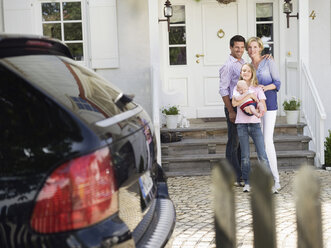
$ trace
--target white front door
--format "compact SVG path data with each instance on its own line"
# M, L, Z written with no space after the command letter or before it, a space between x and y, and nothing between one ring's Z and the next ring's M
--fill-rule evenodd
M224 111L223 102L219 94L219 68L227 59L230 53L229 46L229 41L231 37L239 33L245 35L247 32L244 25L239 25L246 21L245 15L241 13L243 8L246 9L239 1L235 3L226 4L220 4L215 0L202 0L199 2L192 0L173 0L171 2L175 13L171 19L170 30L169 34L165 29L163 40L163 72L163 89L167 92L175 91L181 92L181 96L177 98L175 103L169 100L169 104L176 104L180 106L182 112L189 118L218 117L224 116ZM163 103L167 104L167 97Z
M162 87L165 92L179 92L175 99L163 95L162 105L173 104L179 105L182 113L189 118L220 117L224 117L224 105L219 93L219 69L227 59L230 53L229 42L232 36L240 33L244 38L256 35L256 29L247 27L250 25L255 26L256 15L255 14L255 1L239 0L229 4L221 4L214 0L200 0L199 2L192 0L171 0L175 15L171 18L170 31L168 34L166 23L162 28L161 38L162 46ZM160 6L163 4L162 0Z

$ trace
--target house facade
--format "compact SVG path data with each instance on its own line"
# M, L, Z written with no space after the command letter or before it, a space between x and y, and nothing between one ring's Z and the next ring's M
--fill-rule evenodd
M285 115L281 108L283 100L291 96L301 97L302 103L301 115L307 123L307 132L313 137L312 148L317 154L316 165L320 166L324 161L322 149L327 130L331 128L331 108L328 108L331 72L331 6L329 0L292 0L293 8L292 16L298 14L299 18L290 16L289 21L283 11L284 0L237 0L224 5L214 0L172 0L173 15L170 19L169 29L166 21L158 21L164 18L163 14L164 0L1 0L0 9L0 30L9 33L38 34L55 37L65 42L71 49L76 60L94 70L129 94L135 94L135 101L142 105L153 117L156 130L161 127L160 108L171 104L180 105L181 113L189 118L224 117L223 103L219 94L219 79L218 71L229 55L229 39L236 34L240 34L246 38L253 36L261 36L265 46L265 52L272 53L280 72L282 87L278 94L279 102L278 115ZM248 55L244 55L245 60L249 61Z

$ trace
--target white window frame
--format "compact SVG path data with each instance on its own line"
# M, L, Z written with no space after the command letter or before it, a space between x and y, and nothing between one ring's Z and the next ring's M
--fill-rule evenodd
M169 42L169 37L170 33L168 31L168 37L167 41L168 51L167 50L168 56L168 66L174 67L175 66L187 66L188 61L187 46L187 36L186 38L185 44L179 44L171 45ZM185 47L186 49L186 64L177 64L171 65L170 56L170 48L175 48L178 47ZM184 27L185 29L185 34L187 35L187 12L186 5L184 4L175 4L172 6L184 6L185 12L185 23L179 24L174 24L170 22L169 25L170 29L172 27ZM170 20L171 22L171 17Z
M257 37L257 28L256 28L258 24L272 24L272 41L262 42L265 44L272 45L273 48L272 53L275 54L275 19L275 6L274 2L256 2L255 5L255 34ZM272 16L272 21L257 21L256 12L257 10L256 5L259 4L267 4L265 3L272 4L272 11L273 15Z
M82 42L83 44L83 60L77 62L82 65L89 66L89 61L90 56L88 48L88 40L86 36L87 32L87 26L86 9L87 5L86 0L38 0L36 5L35 7L37 31L42 35L43 35L43 24L46 23L61 23L61 30L62 42L67 43L73 43ZM65 41L64 38L64 23L68 23L72 22L76 23L78 22L77 20L69 21L64 21L63 19L62 4L64 2L80 2L81 4L81 12L82 34L82 40L69 41ZM48 21L49 22L44 22L42 19L42 3L60 3L60 10L61 20L52 22Z

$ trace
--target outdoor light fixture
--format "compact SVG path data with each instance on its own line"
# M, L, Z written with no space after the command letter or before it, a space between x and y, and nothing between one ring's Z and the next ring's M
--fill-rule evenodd
M289 28L289 18L292 17L297 17L295 18L299 19L299 13L298 13L295 15L289 15L291 14L293 10L293 6L291 2L291 0L284 0L283 9L283 13L285 13L287 18L287 28Z
M168 19L159 19L159 22L163 21L167 21L168 25L168 33L170 30L170 16L171 18L173 14L173 10L171 4L169 0L166 0L164 9L164 16Z

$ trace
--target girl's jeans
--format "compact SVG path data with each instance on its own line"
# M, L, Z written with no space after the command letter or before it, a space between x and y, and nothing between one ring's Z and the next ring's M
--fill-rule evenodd
M264 138L261 130L260 123L246 123L242 124L237 124L237 128L240 145L241 151L241 158L242 174L244 182L249 185L250 160L250 153L249 136L252 138L255 145L258 157L259 162L263 165L267 167L268 171L270 171L270 167L267 155L266 155L264 143Z

